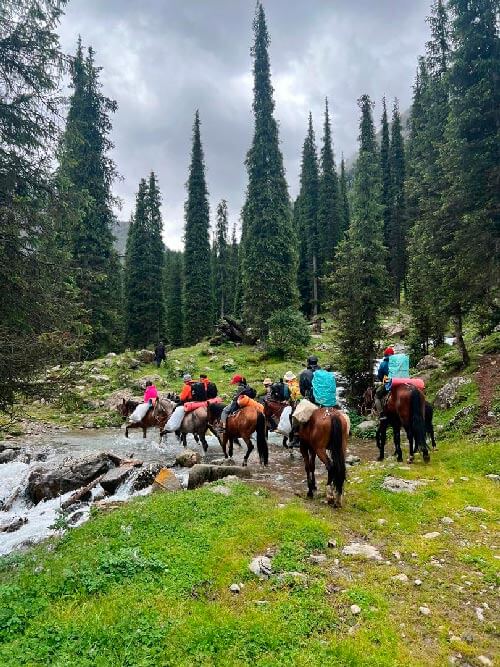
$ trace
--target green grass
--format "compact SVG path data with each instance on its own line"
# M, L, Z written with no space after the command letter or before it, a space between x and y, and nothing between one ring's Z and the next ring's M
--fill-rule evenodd
M336 512L318 500L282 499L251 484L233 484L231 497L212 493L210 488L139 498L110 513L95 512L91 521L54 542L40 545L27 554L0 560L0 661L2 665L106 665L305 665L330 664L342 666L443 665L458 651L473 664L477 654L494 655L497 571L494 530L499 508L498 483L484 478L488 472L498 472L499 444L472 444L470 440L445 440L429 466L418 463L408 470L390 463L363 465L351 470L344 509ZM267 581L257 580L247 569L252 557L268 549L274 551L273 566L275 573L297 571L307 574L306 581L274 575ZM380 488L387 473L426 481L414 495L394 494ZM352 541L366 541L380 549L383 562L362 561L341 555L342 547ZM318 550L329 556L326 565L310 564L309 555ZM450 644L449 633L459 637L465 632L472 633L474 641ZM228 589L232 582L245 583L240 594L235 596ZM487 602L483 623L476 619L475 608ZM483 507L487 513L475 514L464 510L469 504ZM428 603L432 616L423 618L417 609ZM410 583L394 582L393 575L407 573ZM424 533L440 531L438 539L425 540ZM349 609L354 603L363 611L355 618ZM455 523L443 526L439 519L449 515ZM337 539L337 548L326 548L328 538ZM412 583L417 577L423 582L419 588Z

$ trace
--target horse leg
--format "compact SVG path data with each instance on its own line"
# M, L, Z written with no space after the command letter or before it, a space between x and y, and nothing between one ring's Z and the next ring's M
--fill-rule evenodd
M431 439L432 449L434 452L437 448L437 447L435 439L434 431L432 423L428 426L428 427L427 431L430 436Z
M208 444L207 442L204 434L200 434L200 439L203 449L204 452L207 452L208 448Z
M407 461L408 464L412 464L414 461L414 457L413 438L413 434L410 428L409 427L406 431L407 436L409 443L409 457Z
M254 448L251 438L252 437L247 437L249 438L243 438L243 439L247 446L247 451L244 457L242 465L247 467L248 460L250 455Z
M223 451L224 455L224 456L226 459L228 458L227 449L228 436L226 432L224 432L221 443L221 447Z
M316 481L315 476L315 468L316 454L314 450L310 449L309 453L310 465L310 470L312 478L312 487L315 492L317 489Z
M233 459L233 453L234 441L232 437L229 437L229 458Z
M307 444L300 442L300 451L303 456L308 488L307 497L312 499L314 496L314 489L313 478L311 474L310 467L310 463L309 448Z
M147 428L143 426L142 428L143 432L143 438L145 439L147 436Z
M403 462L403 456L401 448L401 441L400 426L393 426L393 433L395 449L395 453L397 457L397 462Z
M126 426L125 433L125 437L127 438L129 437L128 433L129 429L129 426Z
M377 438L377 446L379 449L379 454L378 461L383 461L385 456L385 450L387 427L387 420L381 420L378 426L376 440Z
M320 449L316 452L317 455L324 464L327 470L328 477L327 478L327 493L326 495L328 504L331 504L335 507L342 507L342 495L338 494L334 486L333 472L334 472L332 463L326 449Z

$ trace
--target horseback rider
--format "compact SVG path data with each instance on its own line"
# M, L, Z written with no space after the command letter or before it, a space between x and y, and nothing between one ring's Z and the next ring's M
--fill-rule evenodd
M299 383L295 374L291 371L287 371L282 379L287 383L289 390L290 400L293 402L297 401L300 397L300 390Z
M192 400L192 386L193 382L192 377L189 373L185 373L183 377L184 384L179 397L179 404L172 413L164 428L164 432L175 432L180 428L185 412L184 403Z
M222 428L225 428L228 416L232 414L238 410L238 398L243 395L245 395L253 399L256 397L256 390L249 386L245 378L240 375L234 375L230 383L232 385L239 385L231 403L222 410L221 419Z
M192 377L189 373L185 373L183 377L184 384L179 397L180 403L183 404L188 401L192 400L192 386L193 382Z
M318 364L318 358L314 355L310 355L307 360L307 368L299 375L299 384L300 394L314 403L314 397L312 385L312 382L315 371L321 368Z
M258 396L262 398L266 399L271 397L271 389L273 382L271 378L267 377L263 380L264 392Z
M380 383L376 389L374 402L376 411L381 416L383 409L385 403L384 398L387 396L388 392L385 385L389 376L389 357L395 354L393 347L389 346L384 350L383 359L379 366L377 373L377 378Z
M143 402L148 404L148 412L149 412L158 399L159 395L156 387L151 380L146 381L144 397L143 398Z

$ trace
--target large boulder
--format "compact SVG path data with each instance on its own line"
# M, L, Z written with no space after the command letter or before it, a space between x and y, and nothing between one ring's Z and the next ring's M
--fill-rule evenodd
M181 485L180 481L176 476L172 470L168 468L162 468L154 479L153 488L154 491L159 491L170 492L177 491L181 489Z
M426 355L417 363L416 367L418 371L421 371L435 369L441 367L442 363L435 357L431 355Z
M133 465L129 464L125 464L110 470L100 479L100 484L106 492L112 495L117 489L130 475L133 469Z
M199 452L197 452L187 449L182 452L176 457L176 465L183 467L192 467L197 464L201 462L201 456Z
M158 375L152 374L154 375L148 375L138 379L135 382L135 386L139 389L143 391L145 390L147 381L151 381L153 384L158 385L159 382L161 382L161 377Z
M14 449L7 448L0 452L0 464L7 463L14 461L17 457L21 451Z
M153 484L156 477L160 471L164 466L160 463L148 463L141 468L137 473L134 478L132 482L132 487L133 491L138 491L144 489Z
M458 376L453 378L437 392L434 402L434 406L439 409L445 410L451 407L459 401L458 392L460 386L467 383L467 381L464 377Z
M54 498L69 491L75 490L87 485L97 477L105 473L113 467L113 463L106 454L102 453L96 456L89 457L78 461L70 460L58 468L48 470L40 468L33 470L30 475L28 481L27 494L34 504L46 499Z
M136 355L138 360L143 364L152 364L155 358L154 351L151 351L146 349L142 349Z
M142 401L142 397L134 397L131 391L127 389L122 389L112 392L104 401L104 407L109 410L114 410L121 404L124 399L126 401L130 399L135 400L139 402Z
M398 322L396 323L391 323L383 325L383 330L386 335L389 339L398 338L403 338L408 335L408 326L403 322Z
M194 489L208 482L212 482L225 477L232 476L243 478L247 478L251 477L251 473L248 467L232 466L221 466L206 464L197 464L191 468L189 474L188 489Z

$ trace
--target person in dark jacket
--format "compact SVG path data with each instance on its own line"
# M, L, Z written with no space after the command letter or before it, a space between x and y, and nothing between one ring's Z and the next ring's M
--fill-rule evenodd
M307 368L299 375L299 386L301 395L306 398L314 402L314 398L312 386L312 382L315 371L321 368L318 364L318 358L314 355L310 355L307 360Z
M159 368L161 364L162 361L166 360L166 354L165 347L162 341L160 341L156 347L155 350L155 362L157 367Z
M241 396L246 395L252 398L256 398L256 392L253 388L249 386L245 378L240 375L234 375L231 381L230 385L238 385L236 393L231 403L222 410L221 417L221 422L223 427L225 428L226 422L229 415L237 411L238 407L237 399Z
M381 384L376 389L374 402L377 413L381 416L383 409L383 399L388 393L385 387L385 382L389 374L389 357L394 355L394 349L389 346L384 351L384 356L382 362L381 362L377 371L377 378Z

